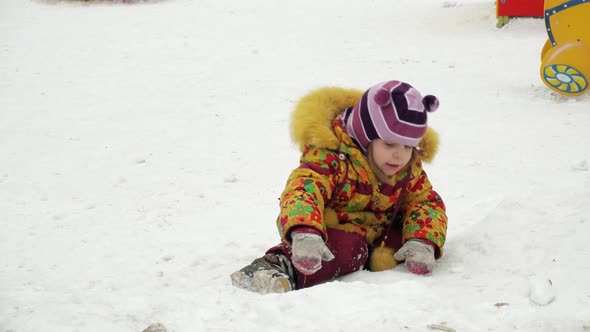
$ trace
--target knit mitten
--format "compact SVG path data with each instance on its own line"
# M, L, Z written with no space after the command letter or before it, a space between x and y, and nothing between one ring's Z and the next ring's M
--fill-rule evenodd
M298 271L306 275L310 275L318 271L322 266L322 260L327 261L333 260L335 257L329 249L320 235L306 232L292 232L292 263Z
M435 260L435 255L433 245L417 240L409 240L394 254L394 258L399 261L405 261L405 264L412 273L419 274L427 274L433 271Z

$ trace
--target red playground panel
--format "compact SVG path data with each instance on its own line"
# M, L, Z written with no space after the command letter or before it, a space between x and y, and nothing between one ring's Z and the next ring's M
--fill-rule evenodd
M544 17L544 0L496 0L497 10L497 17L502 16L515 17L519 16L528 17Z

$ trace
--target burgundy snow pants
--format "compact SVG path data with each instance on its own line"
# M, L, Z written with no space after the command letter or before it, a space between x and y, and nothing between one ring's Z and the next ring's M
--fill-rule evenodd
M326 244L336 258L331 261L323 261L321 269L311 275L305 275L294 269L296 280L296 289L300 289L310 287L332 279L364 268L369 256L369 249L365 238L356 233L327 228L328 238ZM386 246L398 249L401 245L401 228L392 228L386 240ZM282 243L269 249L266 253L276 253L286 255L290 260L292 255L290 246L285 243ZM380 243L380 240L374 243Z

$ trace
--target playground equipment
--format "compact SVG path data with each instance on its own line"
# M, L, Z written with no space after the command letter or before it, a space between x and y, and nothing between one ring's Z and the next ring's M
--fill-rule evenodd
M569 96L577 96L585 93L589 90L590 68L590 0L545 0L544 7L544 17L548 38L542 50L541 55L542 64L540 70L540 74L543 81L549 88L561 94Z
M501 28L509 23L510 17L544 17L544 0L496 0L496 16L498 20L497 27Z

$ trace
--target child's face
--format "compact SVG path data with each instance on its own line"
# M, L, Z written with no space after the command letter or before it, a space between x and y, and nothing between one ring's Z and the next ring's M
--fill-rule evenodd
M373 160L378 169L388 177L392 177L410 161L413 148L402 144L394 143L388 143L380 139L377 139L372 142L372 152Z

